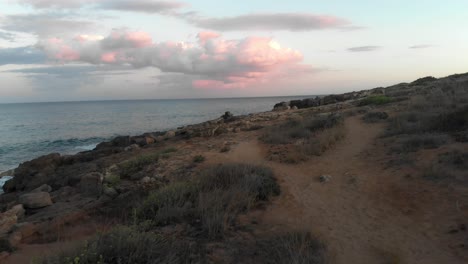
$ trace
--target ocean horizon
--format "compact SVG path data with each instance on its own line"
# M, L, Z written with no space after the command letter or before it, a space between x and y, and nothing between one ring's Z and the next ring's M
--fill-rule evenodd
M16 168L21 163L50 153L71 154L94 149L97 144L122 135L138 135L148 132L162 131L174 129L178 127L202 122L220 117L224 112L229 111L235 115L242 115L272 110L274 104L283 101L313 97L316 95L308 96L252 97L230 98L170 99L114 100L90 101L44 102L6 103L0 104L0 172Z

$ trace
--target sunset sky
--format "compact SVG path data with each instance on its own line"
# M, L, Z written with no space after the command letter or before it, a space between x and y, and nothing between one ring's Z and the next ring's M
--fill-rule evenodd
M338 1L293 0L289 1L256 0L252 1L196 0L177 1L133 0L0 0L0 103L13 102L188 98L329 94L389 85L429 75L441 77L455 73L468 72L468 0L437 1L372 1L368 0Z

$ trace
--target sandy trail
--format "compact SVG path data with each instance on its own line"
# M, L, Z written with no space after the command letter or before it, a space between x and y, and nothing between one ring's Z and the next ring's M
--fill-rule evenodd
M272 168L279 179L283 192L281 196L260 215L260 223L265 227L271 229L296 229L309 230L316 234L327 244L330 263L464 263L429 237L421 225L390 205L389 198L379 192L380 186L393 176L390 171L384 170L381 165L371 160L368 150L373 147L373 142L382 130L382 126L364 124L356 117L346 119L347 136L343 141L323 155L298 165L289 165L266 161L262 152L262 146L255 140L241 143L225 157L225 161L246 162L265 165ZM320 184L318 177L325 174L332 176L332 181Z

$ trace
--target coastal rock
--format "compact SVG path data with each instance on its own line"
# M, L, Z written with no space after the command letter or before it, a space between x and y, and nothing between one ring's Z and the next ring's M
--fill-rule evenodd
M127 152L136 150L140 149L140 146L136 144L132 144L132 145L125 147L124 150L125 151Z
M24 194L19 197L19 202L24 205L24 207L31 209L43 208L44 207L49 206L53 204L49 193L45 192L35 192L37 193L32 193Z
M44 184L39 187L31 191L31 193L40 192L45 192L50 193L52 191L52 187L46 184Z
M50 184L56 181L54 174L58 167L62 164L62 159L59 153L54 153L52 154L46 155L30 161L23 163L15 170L15 174L13 179L13 183L7 182L5 191L9 192L13 190L20 191L30 191L44 184ZM11 185L14 183L14 186Z
M8 242L11 247L15 248L20 244L22 239L22 235L21 232L15 231L16 232L12 232L8 237Z
M234 116L231 112L227 111L226 111L224 115L221 116L225 122L229 122L234 120Z
M140 181L141 183L146 184L151 182L151 178L147 176L145 177L143 177Z
M79 182L80 190L84 195L95 196L100 196L102 192L103 183L104 177L101 173L95 172L91 173L89 173L81 177L80 184Z
M170 138L174 138L176 136L176 132L174 131L169 131L165 134L165 138L170 139Z
M112 187L104 186L103 191L104 195L105 195L113 199L114 198L118 196L119 194L116 189Z
M5 193L9 193L15 191L16 189L16 184L14 178L11 179L5 182L2 188Z
M0 214L0 237L2 237L9 233L15 225L19 219L23 218L25 210L24 209L22 204L14 206L12 209Z
M125 147L130 145L130 136L121 136L114 138L111 142L113 146L118 147Z
M274 111L282 111L289 110L290 108L289 102L282 102L275 104L273 110Z

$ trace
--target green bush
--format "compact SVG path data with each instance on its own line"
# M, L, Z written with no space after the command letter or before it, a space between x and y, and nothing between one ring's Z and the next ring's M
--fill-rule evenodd
M197 163L201 163L205 161L206 158L202 155L197 155L193 157L193 162Z
M190 250L188 244L182 242L178 242L150 232L141 232L129 227L117 227L109 232L98 236L88 242L87 244L72 251L64 252L55 256L49 257L42 260L40 264L95 264L118 263L146 264L169 263L189 263L190 255Z
M273 235L268 237L259 238L254 245L247 248L241 246L241 250L234 251L234 254L238 263L254 263L277 264L291 263L292 264L320 264L327 263L325 255L326 251L325 245L308 232L297 232Z
M359 106L374 105L381 105L386 104L392 102L392 99L389 97L381 95L377 96L370 96L366 98L359 101L358 104Z
M279 187L274 178L271 170L264 167L242 164L224 164L203 170L195 181L173 183L150 194L143 204L137 211L138 220L142 222L148 220L157 225L164 225L185 220L189 222L200 218L202 231L210 238L221 237L228 228L232 225L239 214L248 210L259 201L268 200L271 196L279 194Z
M391 149L395 152L402 153L413 152L417 151L421 149L432 149L437 148L449 141L449 137L445 135L437 134L424 134L422 135L411 135L405 136L397 140L397 145Z
M128 177L142 170L147 166L149 165L157 162L159 158L159 153L155 153L157 154L152 154L144 155L128 160L120 164L119 163L120 175L123 177Z

